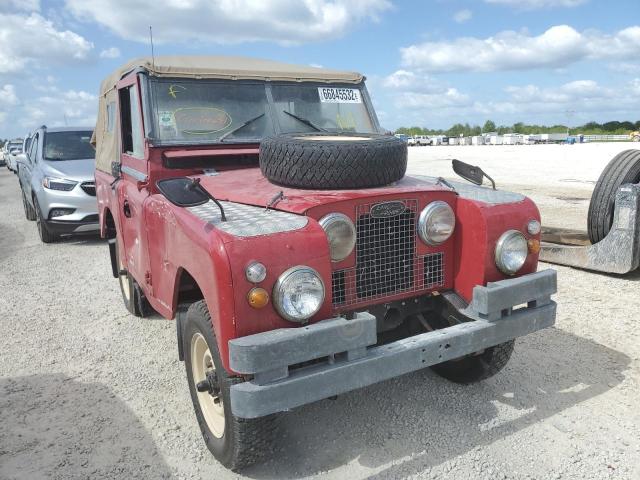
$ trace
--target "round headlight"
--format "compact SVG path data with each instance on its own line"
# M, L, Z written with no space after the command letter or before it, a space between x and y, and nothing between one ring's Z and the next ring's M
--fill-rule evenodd
M304 322L310 318L318 312L323 303L325 294L324 285L320 276L314 269L304 266L296 266L284 272L278 279L274 287L273 294L274 305L281 316L287 320L295 322Z
M426 206L422 211L419 218L418 227L418 232L421 239L426 243L430 245L438 245L444 242L452 236L455 226L455 215L452 209L446 202L440 201L434 201Z
M354 224L346 215L339 213L331 213L320 219L319 223L325 232L327 236L329 244L331 260L335 263L343 260L352 252L356 242L356 232Z
M515 230L509 230L500 237L496 245L495 256L496 264L501 271L506 274L511 275L515 274L524 264L526 260L528 252L528 246L527 241L523 234Z

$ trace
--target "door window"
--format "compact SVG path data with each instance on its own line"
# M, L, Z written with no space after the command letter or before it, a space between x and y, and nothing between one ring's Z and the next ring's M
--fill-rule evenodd
M119 93L120 101L122 144L122 152L137 158L144 158L143 143L143 137L138 94L137 89L137 84L121 89Z

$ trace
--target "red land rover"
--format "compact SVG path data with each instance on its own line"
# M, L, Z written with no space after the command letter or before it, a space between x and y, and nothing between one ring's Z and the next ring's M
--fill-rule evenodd
M534 203L522 195L437 178L405 176L408 149L401 139L382 134L361 74L243 58L223 57L161 57L131 61L102 82L96 131L96 185L102 236L108 239L114 277L119 279L125 306L137 317L155 311L168 319L176 319L179 357L184 361L195 413L207 446L221 463L235 470L256 461L268 448L277 413L427 367L455 382L468 383L485 379L501 370L510 358L516 338L554 324L556 279L554 270L537 271L541 219ZM479 170L459 162L457 171L476 182Z

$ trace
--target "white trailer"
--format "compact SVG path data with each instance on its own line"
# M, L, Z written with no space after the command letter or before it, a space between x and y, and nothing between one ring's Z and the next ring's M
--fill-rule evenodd
M431 145L434 146L441 145L442 143L442 137L438 136L433 136L435 137L431 137Z
M449 137L448 145L458 145L459 143L459 139L456 137Z
M501 135L493 135L489 136L489 142L487 142L491 145L503 145L503 136Z
M475 136L471 137L471 144L474 145L484 145L484 136Z

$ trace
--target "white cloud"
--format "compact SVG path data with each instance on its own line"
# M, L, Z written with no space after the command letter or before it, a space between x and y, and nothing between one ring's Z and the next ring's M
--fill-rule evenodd
M20 125L27 130L31 129L38 125L45 124L49 126L88 126L93 127L95 123L98 99L96 95L80 90L60 90L54 87L50 87L46 95L30 98L23 108L16 109L12 116L19 118Z
M19 11L40 11L40 0L0 0L0 12Z
M401 49L402 64L407 67L433 72L478 71L482 72L508 70L518 70L540 68L556 68L583 60L595 60L640 58L640 26L633 26L619 31L613 34L605 34L595 31L579 32L567 25L558 25L550 28L539 36L532 36L525 32L503 31L494 36L483 39L471 37L462 37L452 41L426 42Z
M53 23L36 12L29 15L13 14L0 14L0 73L13 73L22 71L31 62L38 62L38 64L63 65L84 61L88 59L93 48L93 44L74 32L67 30L57 30Z
M16 94L15 86L10 84L5 84L0 89L0 106L10 106L18 104L18 98Z
M560 7L567 7L565 8L576 7L584 4L589 0L485 0L485 3L502 5L524 10L531 10L543 8Z
M112 59L120 57L121 53L119 49L116 47L110 47L112 48L105 49L100 52L100 58L103 58Z
M459 23L463 23L469 21L472 17L472 11L467 9L463 9L463 10L458 11L454 14L453 18L455 22Z
M390 0L302 0L294 2L286 0L140 0L133 2L129 0L66 0L67 7L80 19L94 21L105 26L122 38L148 43L148 26L152 24L154 39L157 43L199 41L218 43L235 43L251 41L270 41L282 44L297 44L313 41L320 41L341 36L361 21L370 20L376 21L381 13L391 8Z

